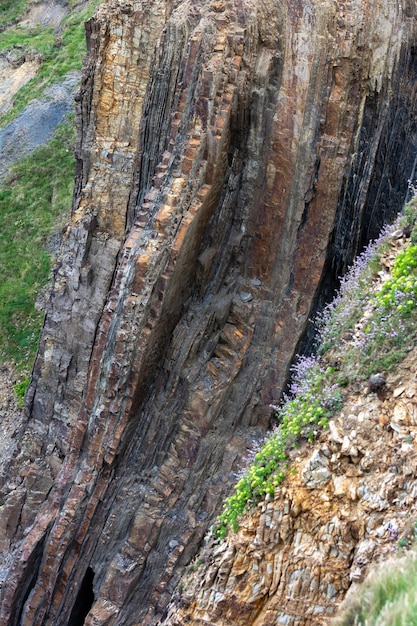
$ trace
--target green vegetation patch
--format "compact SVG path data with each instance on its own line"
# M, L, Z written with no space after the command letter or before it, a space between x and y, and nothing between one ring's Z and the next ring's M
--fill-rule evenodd
M14 385L13 389L17 398L17 403L18 407L23 408L24 404L26 393L30 383L30 377L26 377L26 378L22 380Z
M273 495L275 490L287 475L287 452L289 448L295 447L301 438L312 441L321 429L327 427L329 418L333 415L334 411L342 406L342 395L337 385L333 383L334 374L330 368L324 369L315 357L300 357L293 369L295 375L290 390L290 396L278 412L279 424L261 446L254 448L252 461L235 486L235 493L227 499L223 511L217 521L215 531L219 538L225 537L229 528L236 532L238 528L238 519L249 505L257 503L268 494Z
M406 557L387 563L366 579L359 589L355 590L344 602L340 616L334 620L333 625L341 626L417 626L417 555L414 549Z
M62 31L58 34L54 34L50 28L25 28L14 26L0 33L0 50L4 51L20 45L29 51L40 53L42 61L37 75L25 84L16 94L13 109L0 119L0 126L4 126L20 113L31 100L40 96L46 88L59 81L70 71L81 69L83 59L86 53L85 23L92 15L97 7L101 4L102 0L93 0L83 11L74 10L63 21Z
M1 0L0 5L0 27L14 22L24 13L26 9L28 4L28 0Z
M391 272L391 277L384 284L375 299L375 306L390 311L396 307L402 314L407 313L411 313L416 306L417 296L417 245L410 245L407 249L397 255L394 266Z
M39 27L31 29L24 29L17 26L6 30L0 34L0 51L5 51L17 46L26 50L32 53L39 53L43 56L51 56L55 43L55 37L52 29Z
M75 167L73 152L75 138L74 123L59 126L53 139L13 167L0 192L0 266L2 279L0 285L0 359L13 361L19 369L29 370L33 362L43 317L35 308L36 296L47 283L50 275L51 258L46 248L49 237L63 217L68 215L71 204Z
M277 426L263 443L252 451L249 464L237 482L234 493L227 499L214 529L218 537L223 538L230 529L237 531L239 518L246 509L272 494L288 473L288 451L303 440L312 441L328 424L328 420L343 404L343 387L366 379L373 373L390 371L417 342L417 245L411 242L405 250L397 254L389 276L375 291L375 279L382 270L381 258L390 248L390 234L398 227L413 234L415 229L417 206L414 198L407 206L403 218L392 227L386 229L377 241L371 243L342 280L339 292L317 321L319 329L317 357L300 357L293 368L293 378L289 395L277 411Z
M321 322L321 342L318 352L337 367L339 383L346 384L365 379L377 371L390 371L416 343L417 315L417 246L412 243L403 251L397 255L389 276L380 286L376 293L372 293L375 277L382 268L380 260L390 247L388 234L384 232L380 239L359 257L351 273L343 283L339 294L323 314ZM413 226L415 221L416 204L414 199L407 207L405 216L398 225L406 229ZM365 322L358 332L357 323L363 315L366 308ZM352 342L352 337L356 332L356 340Z

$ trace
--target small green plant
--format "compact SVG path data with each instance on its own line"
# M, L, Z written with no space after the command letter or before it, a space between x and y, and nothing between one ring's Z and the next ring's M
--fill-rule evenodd
M30 377L25 378L25 379L14 385L13 389L15 393L18 400L18 404L19 408L24 406L24 402L27 390L30 383Z
M400 226L407 229L411 231L410 234L410 241L413 245L417 244L417 187L411 183L409 179L409 188L412 194L411 200L405 205L404 209L403 214L400 221Z
M375 298L375 305L389 311L396 307L401 314L408 314L416 307L417 301L417 245L409 245L406 250L398 254L391 272L391 277L385 282Z
M402 534L402 536L398 541L398 550L401 552L408 550L415 547L416 542L417 538L417 521L410 521L406 526Z

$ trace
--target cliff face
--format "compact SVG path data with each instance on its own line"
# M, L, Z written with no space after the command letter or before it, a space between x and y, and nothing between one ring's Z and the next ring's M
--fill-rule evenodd
M272 404L279 400L292 357L305 331L310 311L363 241L399 208L414 166L416 122L414 93L417 69L414 3L350 1L227 1L120 0L106 4L87 26L89 53L77 102L79 131L77 176L72 219L67 229L29 392L27 421L21 434L20 452L4 472L0 523L3 555L0 623L9 625L117 625L155 624L163 614L179 579L227 494L243 453L269 425Z
M256 511L244 516L237 534L232 533L221 543L210 537L190 568L190 572L184 579L163 623L171 626L207 624L267 626L273 624L306 624L317 626L329 623L350 585L360 583L377 559L383 562L397 554L398 546L413 535L417 509L416 452L415 439L417 426L416 381L416 352L415 348L406 358L396 373L388 378L383 398L366 392L366 385L350 396L343 408L317 442L293 452L291 462L293 471L271 499L259 504Z

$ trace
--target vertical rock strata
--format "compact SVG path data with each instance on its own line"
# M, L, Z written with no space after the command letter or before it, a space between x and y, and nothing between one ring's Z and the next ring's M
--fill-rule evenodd
M9 626L101 625L154 624L162 617L185 566L189 563L230 486L244 451L270 424L270 404L278 401L292 356L306 328L309 313L323 283L325 268L344 264L376 214L383 221L397 209L390 199L403 195L414 164L415 5L411 2L324 1L166 0L109 2L88 25L89 53L78 103L79 128L78 169L72 220L68 227L30 389L28 419L21 437L20 453L5 473L0 521L3 554L0 623ZM390 146L403 162L403 180L398 180Z

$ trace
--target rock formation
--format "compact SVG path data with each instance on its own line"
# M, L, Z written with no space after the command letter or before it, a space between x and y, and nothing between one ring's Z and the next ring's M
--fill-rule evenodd
M226 541L220 542L211 537L190 568L191 573L186 576L163 624L172 626L206 624L269 626L273 624L308 624L312 626L327 624L350 585L361 582L375 560L385 561L396 554L401 541L406 542L409 532L413 535L417 508L417 458L415 450L417 423L416 352L415 348L395 374L389 377L385 398L378 398L375 392L367 395L364 384L348 401L313 447L308 445L292 453L291 466L294 471L269 501L260 503L254 513L246 515L237 534L231 533Z
M3 505L0 509L0 534L2 551L0 615L1 626L120 625L156 624L165 612L178 581L218 511L248 446L269 427L271 408L280 398L292 357L305 334L311 311L334 286L334 280L364 242L401 206L414 165L416 138L415 106L416 62L415 4L411 1L319 0L120 0L107 3L87 25L89 52L77 101L78 118L77 175L71 224L67 228L28 397L27 419L21 433L19 452L2 473Z

